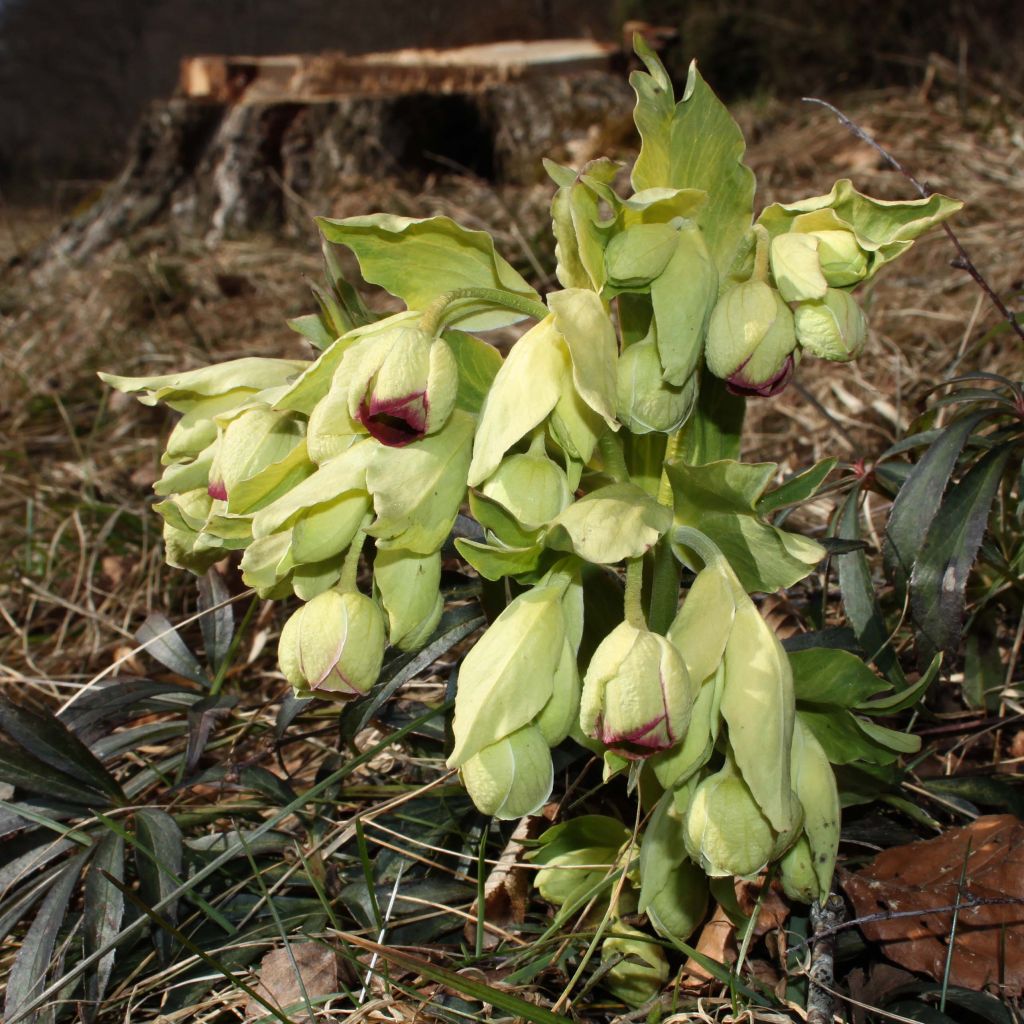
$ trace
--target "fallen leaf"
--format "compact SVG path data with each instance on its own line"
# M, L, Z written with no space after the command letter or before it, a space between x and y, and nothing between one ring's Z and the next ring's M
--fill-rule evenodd
M295 1022L315 1020L304 1010L306 996L310 999L315 1011L323 1006L314 1001L337 992L339 983L337 956L333 949L319 942L291 943L289 948L275 949L262 958L254 991L283 1011L287 1009L289 1018ZM248 1017L265 1018L269 1011L261 1004L250 997L244 1010Z
M941 982L945 969L953 913L949 910L957 901L958 887L966 866L961 904L976 898L1008 902L960 906L949 984L975 990L991 988L1003 996L1020 996L1024 990L1024 824L1013 815L983 816L964 828L950 830L937 838L888 849L857 874L843 872L842 885L860 917L901 914L859 924L865 938L880 943L884 954L895 963Z
M695 948L700 953L721 964L730 964L736 961L738 953L735 937L735 927L723 907L718 904L713 915L704 926ZM683 968L681 976L682 987L689 990L701 989L714 979L695 959L689 957Z
M778 892L773 889L764 893L752 936L759 938L771 931L781 928L789 918L790 912L789 905ZM747 917L753 915L757 902L765 883L763 876L755 880L735 879L735 891L739 907Z
M525 840L536 838L549 823L543 816L528 816L521 819L508 841L497 863L487 877L484 888L484 917L486 924L494 928L485 927L483 941L484 949L494 949L504 938L500 931L508 931L510 926L522 924L525 919L530 893L532 871L521 866ZM476 923L468 920L463 931L467 942L475 943ZM477 901L473 901L469 914L475 918L477 914Z

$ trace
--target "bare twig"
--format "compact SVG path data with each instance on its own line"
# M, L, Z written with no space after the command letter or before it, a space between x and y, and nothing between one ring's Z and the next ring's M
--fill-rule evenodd
M1024 326L994 290L975 265L958 237L949 225L943 221L941 226L957 252L957 257L950 262L953 267L966 271L992 302L1020 340L1024 342ZM874 149L889 165L909 182L922 198L928 198L933 194L891 154L868 133L832 104L818 98L804 97L803 101L820 105L831 111L845 128Z
M813 903L810 914L813 932L807 1008L807 1024L832 1024L835 1012L835 1001L832 991L834 980L834 963L836 943L835 934L845 915L845 905L843 899L835 894L830 894L824 904Z

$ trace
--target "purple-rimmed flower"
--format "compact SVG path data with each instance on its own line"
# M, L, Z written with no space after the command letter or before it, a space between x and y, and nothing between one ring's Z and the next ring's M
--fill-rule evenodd
M581 701L580 724L583 732L620 754L631 759L642 758L671 747L680 741L687 727L695 693L683 659L674 646L665 637L623 622L604 639L593 655L585 677Z
M705 350L707 364L712 373L726 381L728 389L734 394L769 397L779 393L788 383L796 364L794 352L797 345L793 314L781 295L764 281L751 280L733 288L720 299L711 316Z
M458 368L452 352L446 342L421 330L414 324L402 324L366 336L347 353L340 369L348 388L349 414L381 443L394 447L401 447L439 430L447 421L454 407L458 384Z

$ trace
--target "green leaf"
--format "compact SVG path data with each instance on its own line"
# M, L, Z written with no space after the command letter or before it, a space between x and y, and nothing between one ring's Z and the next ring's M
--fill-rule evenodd
M312 313L299 316L286 321L287 326L308 341L315 349L322 351L334 341L336 336L328 329L319 313Z
M110 881L110 877L124 882L124 839L111 831L97 843L86 877L83 907L83 952L87 956L105 947L120 930L124 907L124 898L121 889ZM115 949L110 949L100 959L95 968L88 971L84 978L85 1000L80 1007L86 1021L94 1020L100 1009L115 958Z
M459 538L455 542L455 546L461 556L484 578L491 581L532 572L539 566L544 550L543 544L539 542L525 547L507 547Z
M815 225L853 230L859 244L868 254L868 278L883 265L906 251L915 239L933 226L948 218L962 208L963 203L935 193L927 198L907 201L889 201L873 199L858 192L847 178L836 182L829 194L810 198L791 204L772 204L761 213L757 221L774 236L794 229L794 221L805 215L831 211L833 215L826 224Z
M576 390L585 403L602 417L609 426L615 429L617 343L614 327L600 298L595 292L584 289L568 289L547 295L547 302L554 315L555 326L567 345L572 362L573 380Z
M582 848L604 848L615 854L630 840L631 831L619 820L605 815L591 814L577 817L550 827L536 839L537 848L528 854L528 859L534 863L546 864L553 859Z
M187 645L175 627L163 613L153 611L135 633L135 638L156 661L176 674L194 681L205 689L209 688L210 680L196 657Z
M890 642L889 633L877 601L868 561L863 548L837 555L838 576L845 612L862 648L885 675L898 685L905 684L903 672ZM843 540L860 541L859 505L860 487L856 486L851 491L840 510L836 535Z
M470 462L475 421L470 414L455 410L444 428L402 448L374 446L366 472L367 487L372 494L376 518L367 532L378 539L378 546L405 548L418 554L429 554L439 549L448 535L465 495L467 473Z
M1002 662L997 638L998 632L999 612L989 608L985 613L974 619L965 641L963 696L969 707L979 710L997 711L1000 703L1000 694L1006 683L1006 669Z
M676 525L695 527L709 537L721 550L746 590L770 592L791 586L808 575L826 553L815 541L761 522L755 505L776 468L774 463L748 464L725 460L694 467L676 459L666 467L673 491Z
M423 310L440 296L458 289L470 287L498 288L537 301L540 297L513 268L496 252L493 241L486 232L465 229L447 217L416 219L385 214L376 214L339 220L319 218L317 222L327 241L348 247L356 255L363 278L403 300L410 309ZM462 323L467 330L489 329L514 323L523 318L521 314L502 310L482 313Z
M479 413L496 375L502 364L501 354L491 345L469 334L455 330L445 330L443 337L450 347L457 363L459 380L456 402L457 407L473 414Z
M918 752L921 748L921 738L915 735L880 726L871 720L855 716L855 721L857 725L868 737L884 747L902 754L910 754Z
M198 580L199 597L198 606L203 615L200 621L207 661L214 672L219 672L229 652L234 632L234 615L233 606L230 602L230 593L221 574L212 569Z
M47 712L34 712L14 704L0 695L0 730L40 761L81 782L83 786L116 802L125 798L121 788L87 746L71 732L63 722Z
M823 747L831 764L843 765L864 761L870 764L887 765L895 761L898 755L893 749L869 736L860 726L858 719L846 709L820 706L810 707L804 706L797 709L797 716Z
M742 131L700 75L695 62L691 64L681 101L674 105L672 85L662 64L646 44L638 40L635 48L649 72L634 72L629 79L638 97L634 116L643 144L632 173L632 185L637 192L650 187L692 188L706 191L709 198L696 217L722 279L728 272L741 242L751 225L755 184L753 172L742 163L745 147Z
M69 860L55 878L50 889L38 910L22 942L7 979L7 988L4 1009L5 1020L11 1021L27 1009L44 988L57 938L71 898L89 856L87 851ZM40 1019L42 1014L32 1013L23 1019L30 1024Z
M921 785L930 792L968 800L972 803L987 808L991 808L1003 813L1010 813L1024 821L1024 794L1020 785L989 776L954 776L926 779L922 780Z
M911 577L911 606L922 654L929 658L935 651L955 650L960 638L967 580L985 532L992 502L1013 451L1009 444L987 452L958 483L951 487L933 521Z
M937 676L942 659L941 654L936 654L926 671L916 683L888 696L864 701L857 704L857 710L869 715L891 715L915 706Z
M930 446L913 468L897 494L892 506L883 541L883 555L885 568L896 589L897 599L902 602L907 583L919 556L929 528L939 508L939 499L945 490L965 444L970 436L989 414L982 413L962 417L949 425Z
M811 468L790 478L778 487L766 493L757 501L756 508L760 515L767 516L778 509L805 501L816 493L839 461L833 457L819 461Z
M678 247L679 237L678 231L669 224L637 224L614 236L606 248L605 261L609 284L621 287L644 287L661 274Z
M135 812L136 867L139 879L139 895L148 906L154 908L179 889L182 869L183 841L181 830L170 815L159 809L145 808ZM172 949L171 935L159 928L152 936L162 962L169 962ZM177 923L177 900L161 906L165 917L172 924Z
M110 805L110 798L107 793L94 790L77 777L64 773L29 754L24 749L0 742L0 780L21 789L77 804L93 807Z
M848 708L855 707L883 690L891 689L891 684L875 675L862 659L847 651L837 649L813 648L808 650L790 653L789 658L793 673L795 694L798 701Z
M546 539L549 546L560 550L571 551L588 561L597 564L610 564L642 555L652 547L671 526L671 511L634 484L620 483L602 487L570 505L553 520Z

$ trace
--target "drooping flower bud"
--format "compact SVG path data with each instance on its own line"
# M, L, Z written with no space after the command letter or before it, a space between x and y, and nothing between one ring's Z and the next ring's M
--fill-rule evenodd
M689 856L711 877L739 876L750 877L755 875L771 860L777 837L739 773L729 761L721 771L704 779L697 787L686 813L684 840Z
M386 642L384 620L377 603L360 593L329 590L315 597L296 611L282 629L278 650L279 663L282 671L299 696L314 696L340 700L350 699L368 693L380 674Z
M458 369L453 353L446 342L425 332L414 324L402 323L365 336L344 355L339 372L348 383L349 414L382 444L399 447L442 429L454 407L458 386Z
M697 379L694 373L682 384L676 387L663 379L661 360L654 338L649 337L628 347L620 356L617 366L617 417L634 434L656 432L674 433L688 419L697 397Z
M482 493L505 508L525 530L532 530L547 525L571 503L572 497L567 477L563 469L545 455L532 452L506 457L499 467L481 486Z
M855 299L847 292L829 288L822 300L800 303L795 314L795 327L797 340L802 347L820 358L843 362L854 359L862 351L867 335L867 325L864 315Z
M582 731L622 755L631 758L640 758L671 747L682 737L688 723L695 694L683 659L673 645L662 636L623 621L602 641L592 657L586 674L581 700L580 723Z
M374 582L388 617L388 632L390 643L404 651L418 650L429 638L440 620L444 603L439 590L441 571L441 559L439 551L429 555L420 555L398 548L378 548L374 563Z
M223 424L210 470L208 487L211 498L228 502L228 510L233 513L247 513L274 500L310 474L314 468L306 456L304 441L305 421L293 414L259 406L245 409Z
M819 899L821 894L810 845L806 835L802 835L779 862L780 878L784 892L789 898L799 902L810 903Z
M514 819L537 812L550 795L553 784L553 765L549 747L538 726L528 724L476 753L461 766L461 777L476 807L483 813L503 819Z
M868 276L868 255L858 242L857 238L853 231L841 229L835 230L817 230L810 233L818 240L818 254L823 275L831 287L849 287L858 283Z
M788 382L795 367L796 338L792 314L780 295L764 281L751 280L735 287L722 296L712 313L708 329L705 352L708 368L717 376L725 380L732 393L769 397L780 392Z
M604 974L603 983L615 996L630 1006L641 1006L659 993L669 976L669 962L662 947L649 936L637 929L617 921L612 926L615 934L605 939L602 944L601 957L602 963L618 960Z

